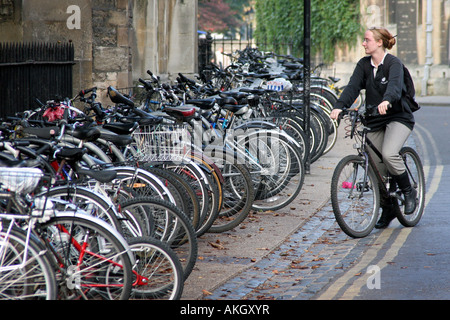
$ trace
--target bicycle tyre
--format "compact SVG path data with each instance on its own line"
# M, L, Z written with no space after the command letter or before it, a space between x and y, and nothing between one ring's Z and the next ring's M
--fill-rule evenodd
M426 186L425 181L425 175L423 170L423 166L420 158L417 152L413 148L405 146L401 149L400 153L405 162L409 176L412 186L416 189L417 193L417 203L416 210L412 214L408 215L404 215L404 207L400 205L400 210L396 210L396 214L399 221L403 226L408 227L414 227L420 220L423 214L425 203Z
M223 203L222 174L220 170L212 160L208 158L205 154L197 152L191 152L189 156L191 160L198 164L201 167L205 169L206 175L209 179L209 184L210 188L208 192L210 200L209 207L210 205L209 214L205 218L200 225L196 230L197 237L201 236L208 231L218 215Z
M163 168L171 171L184 178L189 184L194 191L197 196L198 201L200 206L200 214L199 225L202 225L214 212L210 211L211 208L210 203L210 194L208 191L210 187L209 181L206 177L205 173L199 168L198 164L191 161L187 163L178 163L166 162L163 164Z
M271 210L278 210L286 206L296 198L302 188L304 179L304 166L300 152L290 136L287 137L282 134L277 134L272 131L265 132L262 130L237 141L238 145L242 145L253 155L260 161L260 165L264 166L267 171L259 177L260 181L256 186L255 198L252 207L255 210L260 210L264 211Z
M200 206L197 198L193 190L188 183L183 180L183 178L171 171L156 167L152 167L148 166L144 169L154 174L160 178L163 183L167 186L172 193L176 202L176 206L180 208L190 219L195 229L197 228L200 222Z
M219 233L231 230L238 226L248 215L251 209L255 196L252 178L248 169L244 165L225 163L222 169L222 174L225 180L223 184L223 199L224 199L222 208L214 222L208 230L209 233ZM218 161L224 161L222 159Z
M337 223L344 232L351 237L356 238L366 237L373 229L378 219L380 203L380 197L377 179L371 167L366 171L365 162L362 157L355 155L350 155L343 158L336 167L331 180L331 201L333 210ZM364 182L365 171L366 172L368 181ZM364 195L360 198L361 193Z

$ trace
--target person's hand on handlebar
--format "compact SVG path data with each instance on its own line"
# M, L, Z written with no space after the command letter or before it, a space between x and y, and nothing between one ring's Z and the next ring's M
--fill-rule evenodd
M343 110L341 109L336 109L336 108L332 110L330 114L330 118L334 120L337 120L338 119L340 114Z
M384 115L388 112L387 111L391 106L390 102L388 101L385 101L381 102L378 106L378 111L380 115Z

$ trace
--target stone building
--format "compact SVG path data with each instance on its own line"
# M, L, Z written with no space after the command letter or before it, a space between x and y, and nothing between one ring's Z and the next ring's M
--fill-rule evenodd
M75 48L74 91L94 85L104 89L110 84L120 88L133 86L139 77L146 77L146 69L164 78L173 78L180 72L190 75L198 71L197 0L0 0L0 42L73 42ZM362 24L366 26L380 25L389 28L397 37L397 44L392 52L400 57L412 72L418 94L439 95L446 95L450 93L450 34L449 30L450 0L360 0L361 6ZM356 61L364 55L360 39L354 48L338 48L332 74L342 78L341 84L345 84Z
M178 73L195 74L197 66L197 0L63 0L59 1L49 0L0 0L0 42L73 42L75 49L75 60L73 82L74 92L93 86L103 89L110 85L120 88L131 87L139 77L147 78L147 69L164 78Z

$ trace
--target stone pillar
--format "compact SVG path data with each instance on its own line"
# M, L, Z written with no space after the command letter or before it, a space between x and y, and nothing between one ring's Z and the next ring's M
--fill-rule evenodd
M149 70L163 78L174 78L179 72L191 75L195 73L197 69L197 0L134 0L133 21L134 38L133 51L133 79L144 78L147 76L146 71Z
M170 45L168 64L167 70L170 76L177 76L178 72L185 74L193 74L197 71L198 57L198 38L197 31L198 27L197 20L191 17L197 17L197 9L196 0L172 0L172 3L174 3L170 29L169 34L169 47Z
M417 43L417 0L397 0L396 15L398 39L398 57L406 64L418 64Z
M131 24L130 4L128 0L118 0L114 1L108 0L92 0L92 30L93 36L92 40L93 48L93 67L92 74L93 84L99 88L104 89L109 85L113 85L117 88L123 88L132 86L131 70L130 43L129 31Z

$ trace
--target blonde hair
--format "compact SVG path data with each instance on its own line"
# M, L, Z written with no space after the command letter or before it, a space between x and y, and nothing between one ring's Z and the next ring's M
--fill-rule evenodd
M383 44L383 47L389 50L396 44L396 40L395 37L397 36L393 36L386 28L382 27L373 27L368 29L373 33L375 41L382 40Z

